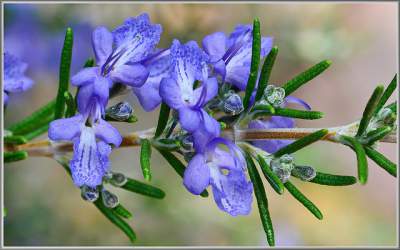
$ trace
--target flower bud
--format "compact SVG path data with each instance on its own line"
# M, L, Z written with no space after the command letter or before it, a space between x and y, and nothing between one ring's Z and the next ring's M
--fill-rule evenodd
M115 186L120 187L124 185L125 185L128 180L124 174L120 173L113 172L112 175L111 180L110 178L110 183Z
M281 157L272 159L270 163L272 171L280 178L283 183L287 181L289 178L294 167L293 157L288 154L286 154L282 156Z
M292 174L298 177L302 180L305 181L309 181L313 179L316 175L316 170L310 166L295 166L293 170L292 169Z
M97 188L93 188L85 185L81 187L81 195L82 199L83 199L90 202L95 202L99 197L99 192Z
M226 98L221 102L222 108L223 111L228 114L232 115L236 115L240 113L244 110L243 103L241 97L237 94L233 92L229 92L226 96Z
M119 200L117 196L116 195L112 193L107 190L103 189L101 192L102 200L104 205L109 208L113 208L117 206L119 204Z
M269 85L265 88L264 93L264 97L271 105L275 107L279 107L283 104L285 96L285 91L284 89L280 87L276 87L273 85Z
M106 114L106 115L118 121L125 121L129 119L133 112L133 108L131 106L128 102L119 102L119 103L115 105L108 108L107 107Z

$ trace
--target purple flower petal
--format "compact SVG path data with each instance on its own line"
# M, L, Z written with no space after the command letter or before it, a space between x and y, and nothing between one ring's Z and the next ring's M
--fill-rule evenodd
M221 59L225 53L226 49L226 39L227 39L224 33L222 32L215 32L215 33L208 35L203 39L202 44L203 47L206 53L210 56L210 60L211 62L215 62Z
M94 49L96 60L97 65L103 65L104 63L111 54L112 52L113 38L112 34L107 28L103 27L98 27L93 31L92 36L92 45Z
M272 48L273 44L273 38L271 37L262 37L261 42L261 57L264 57L268 55Z
M52 140L57 141L62 140L66 140L70 141L79 136L81 131L81 129L84 124L84 120L82 115L78 114L78 115L68 118L55 120L53 121L49 124L48 137Z
M181 94L181 90L177 83L174 79L170 78L163 78L160 84L160 95L163 101L170 107L177 110L183 106L183 102Z
M88 127L84 127L81 134L80 138L75 140L74 145L74 151L73 158L70 162L71 173L75 185L79 187L85 185L89 186L94 188L102 183L102 178L105 173L103 163L104 165L104 156L100 155L96 141L95 134L92 128Z
M203 106L218 94L218 84L217 79L213 77L214 78L208 78L204 83L203 81L203 85L197 88L193 91L194 100L197 100L194 102L198 103L202 95L202 92L205 91L205 94L204 99L203 97L199 106Z
M161 25L157 24L151 24L148 14L142 14L134 18L129 18L125 20L124 24L118 27L112 32L114 37L114 41L116 48L116 53L122 52L122 55L117 64L116 67L120 65L126 64L128 61L133 63L141 61L147 57L153 50L159 42L162 29Z
M99 119L98 123L95 125L95 129L96 137L97 137L103 141L110 144L114 144L117 147L119 147L122 141L122 138L118 130L111 125L107 122L105 120Z
M111 79L115 82L119 82L133 87L141 87L145 82L149 74L148 70L143 65L139 64L134 64L132 65L121 65L113 70L111 71L110 75Z
M251 182L246 180L246 176L244 174L241 170L230 170L227 175L222 174L219 170L213 169L211 171L211 181L214 198L215 202L220 209L228 213L233 216L244 215L249 214L251 210L252 198L253 187Z
M151 82L147 81L142 87L138 88L133 88L134 95L135 94L138 98L139 102L145 111L148 112L153 110L162 102L161 98L159 94L159 88L160 82L152 81Z
M4 56L4 69L3 81L4 79L3 91L10 92L22 92L32 87L33 83L33 80L29 78L24 75L27 68L27 64L23 62L13 55L5 51ZM4 98L4 103L7 103L8 99L8 96Z
M183 183L186 188L192 193L196 195L200 195L209 184L210 180L210 170L206 163L204 156L201 154L196 154L191 160L188 165L188 166L185 170L183 179Z
M182 128L189 132L194 132L200 126L201 118L201 111L191 109L187 107L183 107L178 110L179 114L179 120Z
M248 66L236 66L232 67L227 67L226 78L225 76L225 81L231 83L242 91L246 89L248 79L250 72L250 67Z
M298 104L302 106L308 110L311 110L311 108L306 102L299 98L292 96L289 96L285 97L285 104L289 103Z
M99 75L100 74L99 67L88 67L90 68L85 68L79 71L78 73L71 77L71 84L75 86L81 86L94 82L95 80Z

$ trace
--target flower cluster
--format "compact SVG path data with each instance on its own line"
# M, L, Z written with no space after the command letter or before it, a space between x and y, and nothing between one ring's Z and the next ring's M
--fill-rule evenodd
M129 18L120 26L111 32L106 27L98 27L93 31L92 42L96 60L95 67L86 67L71 78L71 83L79 88L77 96L78 114L72 117L53 121L50 125L48 134L50 139L73 141L74 154L70 164L73 180L76 186L92 190L101 184L110 170L110 163L108 157L112 148L120 146L122 138L118 131L104 120L111 87L117 84L122 84L130 88L145 111L153 111L162 102L170 107L175 115L175 123L179 124L179 129L173 130L169 136L173 138L185 138L186 149L183 154L188 162L183 178L183 184L192 194L199 195L211 184L215 202L219 208L233 216L249 214L251 208L253 187L246 175L246 163L240 148L233 142L220 136L221 125L212 114L222 111L229 116L236 115L243 111L243 104L239 92L245 90L250 71L252 48L252 25L238 25L229 36L219 32L208 35L202 40L202 48L194 41L183 43L175 39L170 48L163 49L157 48L163 28L158 24L151 24L147 13L134 18ZM309 109L308 105L296 98L286 97L271 85L267 88L264 100L276 106L282 106L292 102L301 104ZM257 119L249 124L249 128L293 127L295 122L291 118L274 117L267 121ZM289 142L281 140L265 142L254 142L255 145L271 153ZM261 58L265 57L271 50L273 41L271 37L263 37L261 43ZM127 109L128 105L121 103L113 109Z
M33 86L33 80L25 76L25 72L28 66L27 64L23 62L18 58L11 54L5 51L4 56L4 67L3 84L4 82L3 89L3 105L7 105L9 96L8 98L9 93L13 93L22 92L27 90Z

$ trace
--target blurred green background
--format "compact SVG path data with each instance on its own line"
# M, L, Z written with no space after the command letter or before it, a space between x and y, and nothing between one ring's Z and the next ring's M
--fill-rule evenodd
M31 90L25 93L12 95L5 117L5 126L22 118L54 97L56 92L59 59L66 25L74 27L75 33L72 73L76 73L91 53L90 38L92 29L101 24L112 30L126 18L148 11L152 21L164 25L160 47L168 47L174 37L182 41L195 40L199 41L207 34L217 31L231 32L237 23L251 23L254 16L260 18L263 35L273 36L280 50L271 79L275 84L281 84L312 65L324 59L331 59L334 63L326 72L296 92L296 96L306 100L313 108L326 112L325 118L317 121L298 121L297 126L312 127L334 126L349 123L361 116L364 106L377 83L388 84L397 70L398 3L316 3L204 4L153 3L145 4L5 4L5 48L30 64L28 74L37 82ZM129 245L127 238L92 205L82 200L79 192L61 167L53 160L45 158L33 158L18 163L6 164L4 171L4 201L9 213L4 221L4 238L6 246L122 246ZM329 187L293 180L298 186L323 212L325 218L320 222L287 193L280 197L266 184L266 188L278 246L397 246L397 180L370 161L370 177L367 186ZM119 190L115 190L123 203L135 216L129 223L139 236L136 245L153 246L234 246L265 246L266 242L255 202L251 215L244 217L231 217L218 209L211 197L205 199L191 195L182 185L182 181L160 156L154 151L152 162L154 184L165 190L168 194L164 200L156 200ZM297 162L311 165L321 171L337 174L356 175L356 159L350 149L339 145L321 142L307 148L296 154ZM113 170L142 180L137 148L125 148L114 151L111 156ZM117 125L122 133L154 126L159 112L143 113L133 96L129 95L111 101L111 105L125 98L133 105L140 121L133 125ZM380 150L396 162L396 145L380 144Z

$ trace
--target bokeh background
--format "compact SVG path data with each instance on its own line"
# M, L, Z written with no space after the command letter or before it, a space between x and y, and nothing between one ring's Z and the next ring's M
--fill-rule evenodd
M88 57L93 55L90 43L91 31L100 24L112 29L122 23L125 18L148 12L153 22L161 23L164 29L160 47L168 47L174 37L182 41L195 40L199 41L207 34L217 31L231 32L238 23L252 23L253 17L260 17L263 35L273 36L280 50L271 79L273 83L281 84L312 65L324 59L330 59L334 62L326 72L296 92L296 96L305 99L313 108L326 112L325 118L317 121L298 121L297 125L307 127L324 127L346 124L360 117L364 106L377 83L388 84L397 71L398 18L397 3L315 3L203 4L160 3L135 4L4 4L4 34L5 50L14 53L29 64L28 74L37 84L26 93L12 95L4 120L6 126L24 117L53 98L57 88L58 67L64 32L67 26L71 26L75 33L72 73L76 73ZM33 158L24 161L5 165L4 171L4 196L8 214L4 221L4 238L6 246L76 246L80 245L121 246L129 245L127 238L94 207L80 198L80 193L60 166L53 160L45 158ZM280 197L266 184L266 188L278 246L397 246L397 180L378 167L375 163L370 162L370 177L367 186L356 184L349 187L329 187L293 181L324 212L324 220L318 221L299 203L287 193ZM133 212L134 218L129 222L139 236L136 245L169 246L198 246L267 245L255 202L252 213L245 217L231 217L217 208L212 198L204 199L191 195L182 185L182 181L160 156L154 151L152 162L154 184L168 192L164 200L156 200L119 190L115 190L123 204ZM349 148L321 141L297 153L297 162L311 165L321 171L337 174L356 175L356 158ZM137 148L125 148L114 151L111 156L113 169L142 180ZM124 96L135 108L140 121L133 125L117 125L121 132L144 129L154 125L159 111L144 114L134 96ZM381 144L379 149L395 162L397 145Z

